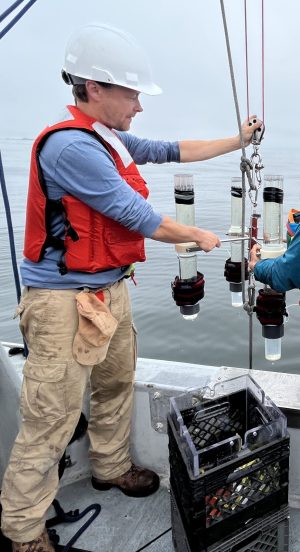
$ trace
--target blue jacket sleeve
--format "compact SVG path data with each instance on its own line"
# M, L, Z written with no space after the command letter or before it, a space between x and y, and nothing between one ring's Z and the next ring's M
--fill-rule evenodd
M300 229L299 227L290 245L285 253L281 256L274 259L266 259L257 262L254 268L254 272L255 278L261 282L269 285L272 289L283 292L296 288L300 288Z

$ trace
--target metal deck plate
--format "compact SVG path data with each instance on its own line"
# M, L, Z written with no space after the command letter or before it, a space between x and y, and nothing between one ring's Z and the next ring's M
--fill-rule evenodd
M171 526L170 515L170 495L168 489L162 486L156 494L146 498L128 498L115 488L105 492L99 492L93 489L89 479L85 479L64 487L58 493L58 499L65 510L84 509L89 505L96 502L100 504L102 508L101 513L73 546L92 552L136 552L158 537ZM290 530L290 543L289 552L300 552L300 510L291 509ZM144 548L145 552L174 552L171 531ZM60 536L60 544L66 544L85 520L74 523L58 525L57 532Z

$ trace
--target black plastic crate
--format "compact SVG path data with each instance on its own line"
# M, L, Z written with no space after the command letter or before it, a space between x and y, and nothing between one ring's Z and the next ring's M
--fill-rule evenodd
M191 535L189 534L184 526L176 499L171 490L171 509L172 535L174 548L176 552L288 552L289 546L289 512L288 507L284 507L271 514L249 523L245 529L236 531L227 539L222 540L211 546L203 548L194 543Z
M182 444L182 449L193 474L196 478L202 470L207 470L224 462L232 457L238 457L277 440L287 435L287 421L284 415L251 377L246 375L215 383L212 388L194 389L170 399L170 416Z
M286 504L288 500L289 442L286 428L286 419L280 411L249 376L222 383L222 390L227 394L216 392L214 398L206 398L195 390L171 400L172 404L171 413L168 418L170 473L171 487L180 509L182 518L189 532L193 537L193 543L201 550L228 536L238 529L244 529L248 522Z

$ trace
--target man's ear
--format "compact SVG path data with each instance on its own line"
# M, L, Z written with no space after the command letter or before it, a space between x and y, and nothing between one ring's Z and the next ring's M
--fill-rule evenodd
M99 86L96 82L91 80L87 80L85 84L86 84L86 88L88 97L95 101L99 101L101 98L103 94L103 90L101 86Z

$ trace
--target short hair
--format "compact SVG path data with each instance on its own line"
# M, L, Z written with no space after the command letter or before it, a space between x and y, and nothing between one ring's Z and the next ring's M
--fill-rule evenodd
M88 103L88 97L86 89L86 84L84 83L82 84L73 84L72 89L72 93L75 99L75 101L78 100ZM104 88L110 88L115 85L109 83L94 81L98 84Z

